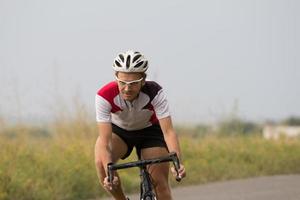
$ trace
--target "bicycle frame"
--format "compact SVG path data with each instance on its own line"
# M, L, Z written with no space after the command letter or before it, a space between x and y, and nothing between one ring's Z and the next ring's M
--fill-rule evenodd
M141 192L140 199L143 200L156 200L155 194L154 194L150 177L150 175L147 169L147 165L155 164L165 162L173 162L174 167L177 172L177 176L175 180L180 181L181 179L178 174L178 170L180 166L179 160L176 153L171 153L167 156L152 159L142 160L120 164L117 164L109 163L107 167L108 177L109 182L112 182L113 178L113 171L120 170L118 169L123 169L135 167L139 167L140 169L141 183Z

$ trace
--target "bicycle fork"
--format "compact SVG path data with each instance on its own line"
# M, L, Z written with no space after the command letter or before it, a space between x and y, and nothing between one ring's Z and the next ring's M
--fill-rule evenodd
M140 171L141 185L140 183L141 190L140 199L143 200L157 200L153 191L152 181L150 179L150 175L146 168L146 166L142 166L141 168L140 166Z

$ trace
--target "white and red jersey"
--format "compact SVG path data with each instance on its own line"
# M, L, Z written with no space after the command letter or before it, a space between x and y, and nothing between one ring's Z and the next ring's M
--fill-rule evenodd
M126 130L139 130L150 126L154 124L158 124L158 119L161 119L170 116L168 101L167 102L166 96L162 89L160 85L153 81L146 81L139 94L137 98L132 102L124 100L120 95L117 83L113 81L102 87L97 93L95 98L96 112L96 118L97 122L110 122Z

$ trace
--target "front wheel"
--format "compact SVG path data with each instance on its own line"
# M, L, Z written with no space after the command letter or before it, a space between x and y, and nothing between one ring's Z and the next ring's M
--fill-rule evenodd
M145 199L143 200L157 200L155 196L149 196L145 197Z
M157 199L154 193L152 192L149 193L145 195L142 195L144 196L140 199L143 200L157 200Z

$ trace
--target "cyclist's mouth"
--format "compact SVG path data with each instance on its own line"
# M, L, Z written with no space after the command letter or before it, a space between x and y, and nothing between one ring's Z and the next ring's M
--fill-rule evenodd
M124 93L122 94L126 97L131 97L132 95L132 93Z

